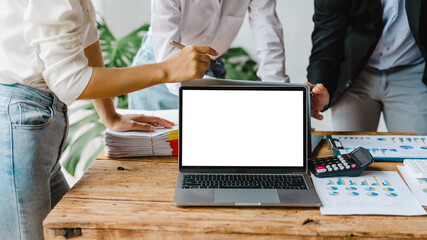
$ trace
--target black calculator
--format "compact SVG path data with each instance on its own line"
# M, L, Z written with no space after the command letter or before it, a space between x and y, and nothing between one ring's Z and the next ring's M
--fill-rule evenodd
M317 177L324 177L347 176L358 176L362 173L365 168L374 162L373 158L369 151L362 147L360 147L349 153L330 157L315 159L309 161L309 168L312 173Z

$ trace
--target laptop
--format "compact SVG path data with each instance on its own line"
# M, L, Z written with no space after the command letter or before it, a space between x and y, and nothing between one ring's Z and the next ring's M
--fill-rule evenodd
M307 158L310 152L309 136L310 132L309 90L306 85L288 84L262 84L245 81L238 81L220 80L200 80L181 86L179 96L180 100L179 149L179 167L173 203L178 206L285 206L314 207L322 205L307 173Z

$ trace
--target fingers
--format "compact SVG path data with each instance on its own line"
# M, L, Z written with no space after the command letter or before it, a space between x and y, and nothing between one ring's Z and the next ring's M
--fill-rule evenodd
M309 82L304 82L304 84L308 85L310 88L310 90L314 88L315 86L315 85Z
M135 131L152 132L156 130L156 127L152 125L147 123L143 123L134 121L132 124L132 129L130 130Z
M323 84L316 84L313 89L312 88L313 93L317 94L321 94L327 92L327 91Z
M312 112L311 117L312 117L318 120L323 120L323 118L324 118L322 114L320 114L320 111L314 111L316 112Z
M210 62L206 63L204 62L200 62L198 65L198 69L199 73L203 73L203 75L205 71L206 72L209 68Z
M208 55L202 54L197 54L197 58L200 62L207 63L209 66L209 62L210 64L211 59Z
M208 46L190 46L188 47L193 48L199 52L204 54L208 54L214 56L218 56L219 53L214 49Z
M138 118L134 119L136 121L142 123L147 123L154 126L162 126L166 128L172 128L175 124L172 122L165 119L159 117L151 116L140 115Z

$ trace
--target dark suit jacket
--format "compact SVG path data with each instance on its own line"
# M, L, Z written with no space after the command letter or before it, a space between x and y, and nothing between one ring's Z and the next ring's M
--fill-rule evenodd
M312 36L313 47L308 68L308 80L312 83L323 83L328 90L330 98L330 106L337 102L342 95L358 76L368 61L374 50L381 36L383 28L382 17L382 8L380 0L315 0L315 13L313 18L315 26ZM406 9L411 31L420 50L424 59L427 59L427 0L406 0ZM422 81L427 85L427 69L426 67Z

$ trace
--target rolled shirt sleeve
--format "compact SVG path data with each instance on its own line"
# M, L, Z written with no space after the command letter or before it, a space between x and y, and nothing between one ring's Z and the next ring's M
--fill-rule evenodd
M88 61L84 54L84 48L95 42L98 38L94 21L93 7L89 0L29 0L24 15L25 28L24 35L26 41L35 51L36 58L38 62L37 64L43 67L42 75L49 89L63 102L68 105L77 99L85 89L92 75L92 68L88 66Z
M257 55L260 61L257 74L263 81L284 82L289 82L289 78L285 70L285 54L283 38L283 29L276 12L276 0L252 0L249 6L248 12L249 14L249 21L251 28L256 50L257 50Z

